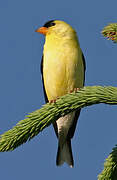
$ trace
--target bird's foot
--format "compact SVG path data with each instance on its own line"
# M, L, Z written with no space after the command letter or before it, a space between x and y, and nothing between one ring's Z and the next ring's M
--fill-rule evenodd
M49 104L53 104L57 102L56 101L60 98L59 97L55 98L57 99L49 100Z
M81 89L79 88L75 88L72 90L70 90L70 93L76 92L75 93Z

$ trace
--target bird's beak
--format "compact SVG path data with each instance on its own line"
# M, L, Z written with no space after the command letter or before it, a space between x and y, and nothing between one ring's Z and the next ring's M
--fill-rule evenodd
M48 31L48 28L46 27L41 27L36 30L34 31L37 32L38 32L42 34L46 35Z

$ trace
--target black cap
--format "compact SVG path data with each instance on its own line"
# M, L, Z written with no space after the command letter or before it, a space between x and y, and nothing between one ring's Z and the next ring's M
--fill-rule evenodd
M55 24L54 20L51 20L47 22L42 26L44 27L48 27L46 28L53 26L55 26Z

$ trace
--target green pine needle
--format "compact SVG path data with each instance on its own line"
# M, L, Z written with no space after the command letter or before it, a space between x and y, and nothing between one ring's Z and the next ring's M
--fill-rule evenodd
M109 26L104 27L104 29L102 31L103 36L108 38L108 40L112 40L114 43L117 43L117 23L113 23L111 24L107 25Z

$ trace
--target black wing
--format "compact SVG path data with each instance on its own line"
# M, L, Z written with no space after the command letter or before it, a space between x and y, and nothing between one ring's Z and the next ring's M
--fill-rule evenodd
M84 56L82 52L82 57L84 69L84 85L85 83L85 77L86 65L85 57Z
M44 83L43 70L43 57L42 55L41 64L41 69L42 81L44 94L45 101L47 104L48 100L47 95L45 90Z

